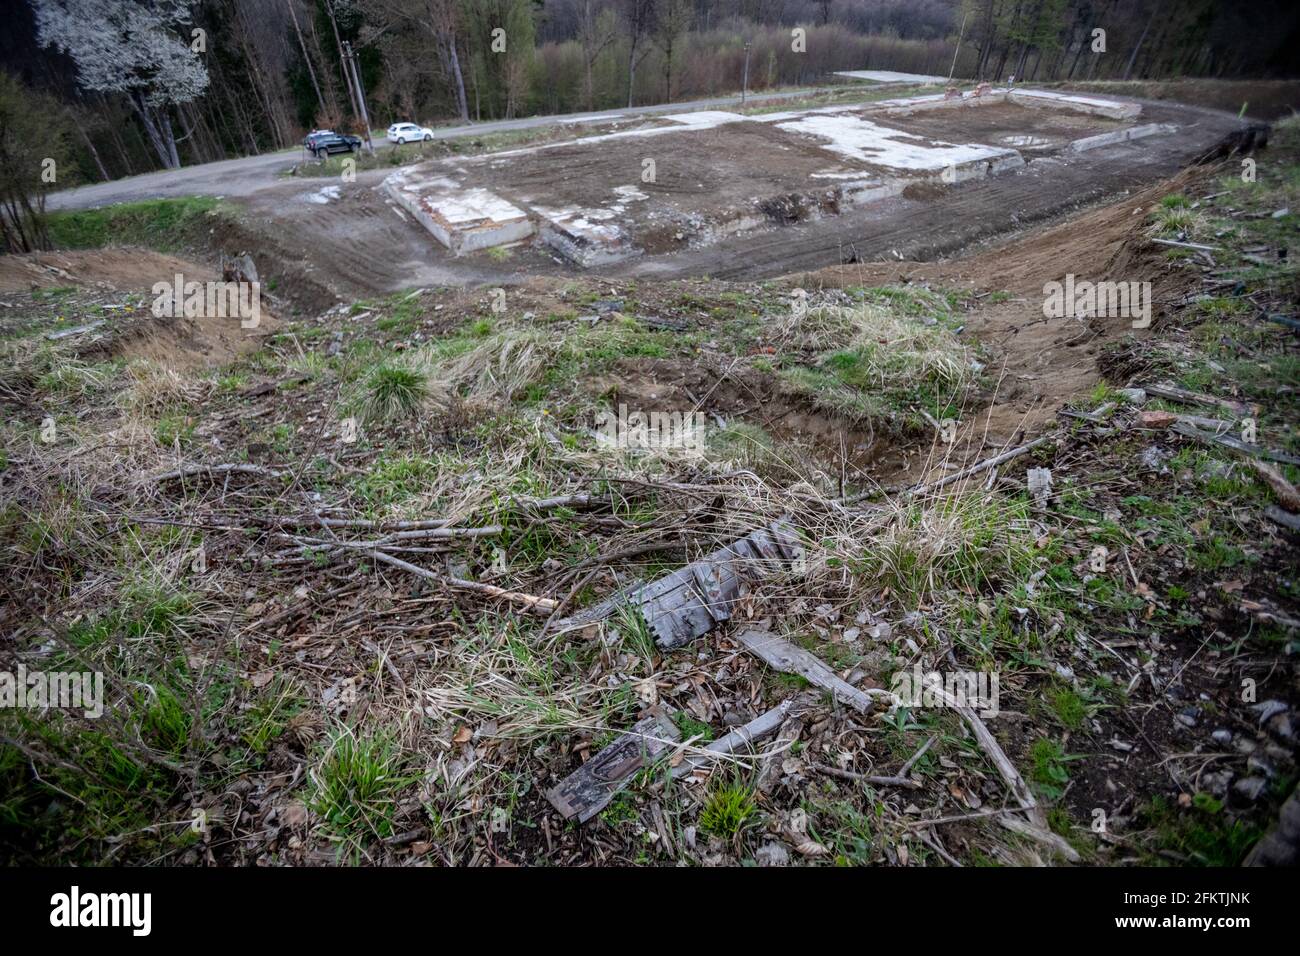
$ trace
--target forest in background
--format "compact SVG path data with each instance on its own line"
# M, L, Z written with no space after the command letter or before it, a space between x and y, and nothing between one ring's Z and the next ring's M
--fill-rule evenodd
M32 150L60 161L59 186L291 147L312 127L360 131L358 101L343 61L352 49L374 129L405 120L434 124L641 105L737 92L748 56L750 90L817 84L835 70L883 69L981 79L1038 81L1189 76L1237 77L1287 74L1300 38L1300 7L1282 0L1243 3L1226 0L4 0L6 31L0 43L0 165L11 168Z

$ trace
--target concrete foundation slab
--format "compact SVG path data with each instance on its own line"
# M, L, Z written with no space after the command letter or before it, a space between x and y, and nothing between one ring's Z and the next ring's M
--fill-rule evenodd
M892 71L877 71L866 70L862 71L837 71L834 75L853 79L866 80L883 84L945 84L949 82L945 77L896 72Z
M385 191L456 255L537 235L542 245L566 261L585 267L703 247L748 232L818 220L903 195L919 184L929 191L1026 167L1026 156L1035 161L1170 132L1168 124L1130 125L1142 108L1136 104L1039 90L984 88L978 96L944 94L749 115L714 109L666 116L656 125L484 155L436 161L397 171L385 181Z
M1040 90L1024 89L1014 89L1009 94L1010 99L1017 104L1032 107L1037 106L1055 109L1068 109L1117 120L1133 120L1141 113L1141 107L1137 104L1105 99L1094 97Z
M456 255L522 240L534 234L534 227L526 213L487 189L474 187L467 188L445 176L420 172L417 168L401 169L385 180L384 187L390 197L415 217L423 226Z
M1142 126L1126 128L1073 141L1068 148L1074 152L1082 152L1101 147L1105 147L1152 136L1172 134L1179 129L1175 124L1149 124Z

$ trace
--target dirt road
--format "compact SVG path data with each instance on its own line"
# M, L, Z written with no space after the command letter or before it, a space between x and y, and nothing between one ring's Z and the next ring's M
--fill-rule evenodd
M246 197L276 185L278 175L304 159L305 153L300 148L277 152L150 173L106 183L82 186L53 193L48 197L47 207L54 210L92 208L116 203L197 195L229 197ZM589 113L540 116L439 128L433 131L436 141L572 124L607 123L624 119L737 105L742 101L740 95ZM812 88L751 95L750 100L781 100L808 96L827 91L828 87ZM376 149L392 148L385 140L375 139Z

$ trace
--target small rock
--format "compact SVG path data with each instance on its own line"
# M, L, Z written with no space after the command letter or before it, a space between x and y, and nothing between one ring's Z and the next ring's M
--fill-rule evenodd
M1277 739L1289 743L1294 743L1297 737L1295 713L1288 711L1276 714L1267 721L1266 728L1269 733Z
M1247 767L1251 772L1259 774L1268 779L1275 777L1277 773L1276 769L1273 765L1258 754L1252 754L1247 761Z
M780 867L787 866L789 862L789 853L781 843L770 842L763 845L755 854L755 859L760 867Z
M1152 410L1145 410L1140 413L1138 421L1139 427L1150 429L1166 429L1178 420L1177 414L1168 411Z
M1252 802L1259 799L1267 785L1267 779L1260 777L1248 777L1237 780L1232 789L1239 795Z
M1050 498L1052 487L1052 472L1049 468L1034 467L1027 470L1027 488L1033 498L1036 508L1045 509Z
M1230 770L1224 770L1216 773L1207 773L1201 779L1201 788L1217 797L1225 797L1234 773Z
M1274 699L1270 699L1255 705L1254 709L1259 713L1259 723L1262 725L1269 721L1275 715L1285 712L1288 708L1284 702Z
M1147 398L1147 394L1145 390L1141 388L1126 388L1118 390L1119 397L1126 402L1137 405L1145 404Z
M1171 454L1158 446L1148 446L1139 455L1139 463L1144 472L1164 473L1165 469L1164 462Z
M1231 743L1233 736L1231 731L1225 728L1215 729L1211 736L1213 740L1217 743L1224 745Z

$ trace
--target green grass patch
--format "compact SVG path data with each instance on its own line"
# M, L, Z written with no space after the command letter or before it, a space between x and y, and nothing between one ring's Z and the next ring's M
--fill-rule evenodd
M167 252L180 251L197 240L209 228L206 217L220 209L218 200L210 197L186 197L171 199L161 199L119 204L95 209L52 212L48 218L49 234L55 247L62 249L100 248L111 245L138 245Z

